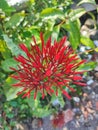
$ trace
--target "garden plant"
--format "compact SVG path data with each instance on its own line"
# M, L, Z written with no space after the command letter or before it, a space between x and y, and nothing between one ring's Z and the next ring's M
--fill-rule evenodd
M30 121L35 118L40 119L54 114L56 118L52 121L52 125L60 127L64 124L63 110L65 109L66 101L73 102L73 97L82 95L82 88L87 86L87 80L83 77L87 77L91 71L98 66L98 61L96 61L94 56L98 53L98 39L96 43L89 35L81 33L81 28L84 23L83 18L87 17L93 20L94 24L94 29L98 31L97 15L96 17L97 10L97 6L96 1L92 0L72 1L74 0L29 0L23 3L12 6L8 4L6 0L0 0L0 129L5 130L14 130L17 124ZM83 5L86 3L94 6L94 11L87 10ZM89 55L92 55L92 59L88 59ZM81 48L85 48L83 52ZM61 122L57 120L60 118Z

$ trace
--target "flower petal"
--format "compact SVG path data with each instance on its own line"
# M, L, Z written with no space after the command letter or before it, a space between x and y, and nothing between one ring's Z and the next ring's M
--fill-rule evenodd
M71 99L71 96L64 90L61 92L69 99Z

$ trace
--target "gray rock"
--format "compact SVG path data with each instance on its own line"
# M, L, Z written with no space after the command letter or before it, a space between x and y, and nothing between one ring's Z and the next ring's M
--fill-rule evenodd
M21 123L17 123L15 128L12 130L29 130L28 126L25 124Z
M63 130L68 130L68 128L66 127L64 127Z
M53 106L55 106L60 105L60 101L57 99L52 102Z
M35 128L33 129L38 128L38 120L37 119L33 119L32 124L32 128Z
M96 96L95 92L93 92L89 95L90 99L94 100L96 97Z
M76 101L74 102L79 103L80 102L80 98L78 97L73 97L73 101Z
M92 80L87 81L87 85L90 85L95 81L91 79Z
M94 40L94 44L98 47L98 40Z
M92 30L90 33L90 38L93 40L98 40L98 30Z
M76 115L80 115L81 114L81 110L78 108L74 108L73 111Z
M92 59L92 55L89 54L88 56L88 60L91 60Z
M89 36L90 32L90 29L85 25L82 26L80 31L83 36L89 37L90 35Z
M98 91L98 85L96 85L93 89L93 90L96 94L97 97Z
M87 19L84 24L90 29L94 29L95 24L96 24L95 20L91 19Z
M64 112L65 117L64 118L65 124L72 120L74 115L73 111L70 109L68 109L65 111Z
M81 46L80 50L81 52L85 52L86 49L85 46Z

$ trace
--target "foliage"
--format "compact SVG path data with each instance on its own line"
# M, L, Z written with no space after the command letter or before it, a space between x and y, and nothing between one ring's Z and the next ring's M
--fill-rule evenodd
M45 0L41 1L42 0L29 0L23 4L14 6L13 7L9 6L6 0L0 0L0 83L0 99L2 99L0 107L0 111L3 118L0 119L2 123L3 129L8 130L14 127L17 121L21 119L32 117L32 116L37 117L41 117L46 116L63 107L65 103L64 104L64 99L61 93L59 91L59 95L58 98L60 107L58 108L57 106L53 107L53 103L56 99L57 97L55 95L52 97L47 96L47 98L43 100L40 99L40 94L39 96L36 100L32 100L32 96L28 99L21 99L21 96L17 97L16 93L20 90L18 89L13 88L11 84L15 82L15 80L11 79L10 76L13 72L9 69L10 66L15 67L17 67L17 62L13 61L13 57L19 55L19 54L24 55L25 55L18 47L19 43L23 43L23 42L28 46L26 47L30 48L30 41L31 43L33 34L36 38L38 44L40 45L40 40L39 33L43 31L45 42L51 35L52 39L52 43L55 39L58 40L65 35L67 35L68 39L69 42L70 40L70 46L76 51L74 52L78 52L82 45L91 49L93 53L95 49L95 51L98 52L98 48L96 48L93 42L90 38L84 37L80 32L81 24L80 17L87 13L85 9L79 7L75 9L70 8L74 1L70 0L48 0L50 1ZM92 70L96 66L96 62L92 61L85 66L80 66L80 70ZM93 0L89 0L85 1L91 3L95 5L95 1ZM77 4L80 5L86 2L83 0L82 1ZM14 120L17 114L19 117Z

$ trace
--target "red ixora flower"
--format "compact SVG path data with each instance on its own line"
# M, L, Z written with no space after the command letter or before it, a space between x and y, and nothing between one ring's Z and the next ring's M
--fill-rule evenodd
M44 34L40 33L41 45L41 47L38 46L36 42L36 40L33 36L34 45L31 44L31 48L29 51L28 48L24 45L26 44L20 44L19 46L23 52L24 51L26 53L26 57L20 55L17 57L15 57L15 60L21 64L18 65L18 69L14 68L11 67L12 70L16 72L16 73L11 76L12 77L17 80L19 81L15 84L12 86L18 87L22 87L23 89L17 94L23 94L22 98L23 97L30 97L31 91L34 91L34 100L36 97L38 92L42 93L42 98L44 98L47 94L51 95L55 93L57 96L58 92L58 89L60 89L63 94L69 99L71 98L69 94L65 90L64 86L68 87L69 90L73 92L75 91L70 85L70 84L74 84L82 86L85 86L86 84L82 82L82 78L80 75L84 72L78 72L77 69L79 66L85 62L85 60L81 60L80 62L79 58L70 47L66 46L65 41L66 43L66 36L63 37L59 42L55 41L54 40L54 44L51 44L51 37L47 40L46 45L44 42L43 35Z
M51 120L52 126L56 128L57 127L63 127L63 126L65 123L65 117L64 112L58 112L60 113L55 113L52 118Z
M63 127L63 126L65 122L64 117L65 119L65 116L63 112L59 112L59 113L54 114L51 120L52 126L56 128L57 127Z

